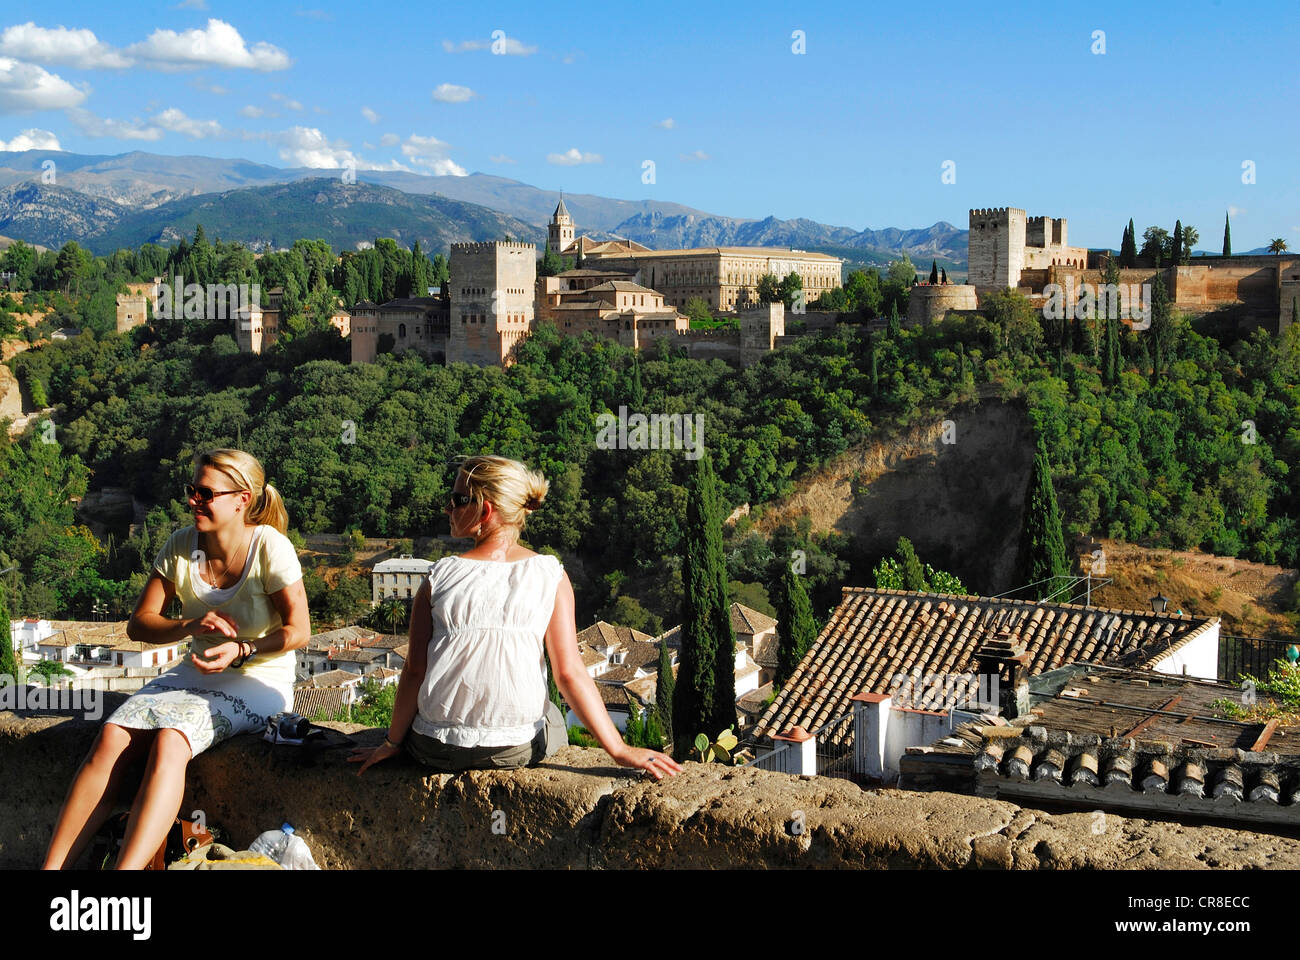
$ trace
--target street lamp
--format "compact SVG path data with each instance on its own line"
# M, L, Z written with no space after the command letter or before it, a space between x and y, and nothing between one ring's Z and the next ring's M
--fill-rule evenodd
M1165 613L1170 599L1159 593L1148 600L1152 606L1153 611L1157 613Z

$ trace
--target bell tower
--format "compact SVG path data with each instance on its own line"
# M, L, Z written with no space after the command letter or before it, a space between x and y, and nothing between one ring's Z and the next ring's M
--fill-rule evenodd
M562 195L556 208L551 222L548 226L548 239L551 250L557 254L563 254L574 242L574 225L565 205Z

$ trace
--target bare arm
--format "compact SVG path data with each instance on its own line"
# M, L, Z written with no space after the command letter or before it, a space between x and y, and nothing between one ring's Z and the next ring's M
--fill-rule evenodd
M303 581L301 579L270 595L282 621L282 626L255 641L260 655L299 649L307 645L311 633L309 609Z
M197 629L205 618L195 618L175 620L164 616L163 612L176 594L175 585L154 570L142 593L137 605L127 625L127 635L131 640L157 645L173 644L199 632L222 632L234 637L235 630L231 629L221 630L222 624L207 624L202 631Z
M651 758L658 762L652 767L647 767L657 779L680 772L682 767L665 754L647 749L630 747L624 741L609 715L593 680L583 664L577 644L574 597L571 581L566 572L559 581L553 613L546 635L546 644L557 687L582 721L610 756L622 766L644 767Z
M408 654L401 671L391 722L387 734L390 742L400 744L407 734L417 710L419 690L426 676L428 647L431 636L431 606L429 581L424 579L413 601L408 633Z

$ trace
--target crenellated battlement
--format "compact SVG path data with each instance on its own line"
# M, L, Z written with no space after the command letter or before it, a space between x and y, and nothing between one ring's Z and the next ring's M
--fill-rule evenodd
M999 208L978 208L970 209L969 214L971 220L978 218L992 217L1007 218L1011 215L1018 214L1022 217L1026 216L1026 211L1020 208L1003 207Z
M507 249L530 250L535 252L537 248L535 244L518 241L481 241L477 242L462 242L450 244L450 251L470 254L481 253L490 253L500 249Z

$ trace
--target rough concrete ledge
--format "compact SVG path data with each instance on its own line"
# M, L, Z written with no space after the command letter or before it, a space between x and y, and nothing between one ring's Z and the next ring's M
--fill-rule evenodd
M342 739L309 762L299 751L245 735L200 756L190 768L183 811L201 810L240 846L286 819L295 824L323 868L736 868L1005 869L1300 868L1300 839L1209 826L1196 827L1091 813L1047 814L1003 801L942 792L864 791L851 783L827 778L805 779L767 771L688 764L685 774L659 783L611 764L602 750L566 747L539 768L431 776L406 759L384 762L357 779ZM100 724L68 717L0 712L0 868L38 867L67 789ZM378 745L383 731L329 724L361 745ZM121 800L128 801L139 778L134 774Z

